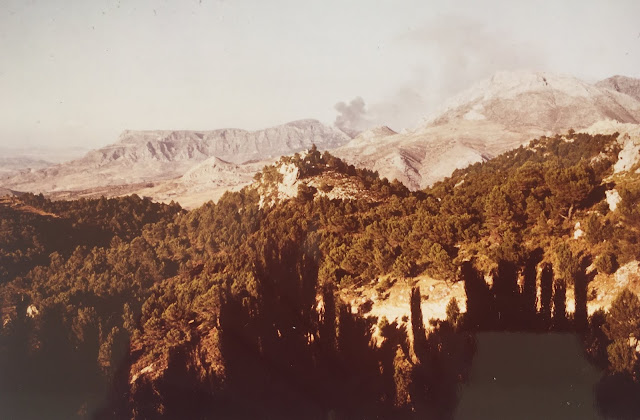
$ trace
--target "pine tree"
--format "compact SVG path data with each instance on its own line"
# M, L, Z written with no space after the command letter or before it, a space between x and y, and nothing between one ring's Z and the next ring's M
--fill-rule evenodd
M446 309L446 314L447 320L451 325L455 329L457 329L462 315L456 298L452 297L448 303Z
M627 340L632 337L636 339L640 339L640 300L636 294L625 287L618 295L612 303L608 313L605 331L608 337L612 340L622 339Z
M393 377L395 386L395 394L394 407L401 408L411 404L411 397L410 393L411 387L411 379L413 366L405 356L400 346L397 346L395 356L393 361L394 369L394 373Z
M609 339L614 342L607 347L608 360L613 370L617 372L625 372L633 375L636 380L638 379L638 354L636 350L639 343L640 335L640 300L636 294L625 288L620 293L613 302L607 316L604 330Z

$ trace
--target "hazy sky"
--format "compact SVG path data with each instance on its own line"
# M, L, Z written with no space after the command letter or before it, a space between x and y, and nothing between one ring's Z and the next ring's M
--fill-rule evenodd
M386 124L396 129L411 126L446 97L499 70L526 69L568 73L592 81L616 74L640 77L640 0L521 1L445 1L407 0L319 1L199 0L194 1L0 0L0 147L18 147L36 145L97 147L114 141L123 129L211 129L229 127L257 129L303 118L316 118L332 124L339 108L349 110L351 102L367 113L367 123Z

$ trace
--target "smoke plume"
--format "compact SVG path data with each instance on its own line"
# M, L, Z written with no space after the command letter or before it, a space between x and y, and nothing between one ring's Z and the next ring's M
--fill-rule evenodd
M407 32L395 39L394 48L408 49L407 61L396 65L412 68L410 76L384 97L367 105L360 95L348 103L340 102L334 106L338 113L334 124L352 136L372 126L386 125L397 131L415 128L426 117L438 109L449 98L499 71L524 69L533 70L543 70L546 61L541 53L530 45L513 39L497 30L476 21L458 16L447 16Z
M364 100L360 97L356 97L348 103L344 102L338 102L334 107L339 113L336 117L334 125L352 137L354 137L360 132L372 126L373 123L368 113Z

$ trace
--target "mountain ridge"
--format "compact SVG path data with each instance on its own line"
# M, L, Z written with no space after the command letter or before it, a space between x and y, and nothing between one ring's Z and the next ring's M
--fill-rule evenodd
M235 129L224 129L209 131L171 130L125 130L116 142L99 149L91 151L81 158L28 174L23 174L4 180L3 186L22 191L47 193L69 191L84 191L107 186L118 187L140 183L156 183L180 178L196 165L213 156L236 165L254 161L265 161L310 148L314 144L323 150L345 144L350 138L338 128L325 125L316 120L307 119L254 131Z
M369 137L367 142L356 143L357 138L333 153L355 166L361 165L377 171L384 177L396 177L411 189L416 190L426 187L450 174L454 169L464 167L471 163L482 161L519 146L538 136L562 133L570 129L581 129L589 127L598 121L609 120L637 124L640 120L640 102L626 94L585 82L572 76L551 74L546 72L500 72L478 83L447 101L441 108L425 118L418 128L411 132ZM398 155L404 156L402 160L394 159ZM407 166L408 161L416 163Z
M321 150L329 150L350 164L376 171L390 180L397 179L413 190L422 189L450 175L453 170L484 161L523 144L536 137L591 127L595 122L608 120L634 124L640 123L640 102L628 94L638 79L617 76L592 84L571 76L540 72L517 71L513 72L499 72L446 101L440 109L426 116L420 126L412 131L397 132L385 126L369 129L352 138L335 126L327 126L314 119L303 119L276 126L253 131L231 128L212 130L124 130L115 143L88 153L81 159L4 179L0 185L15 190L49 194L63 198L136 193L162 201L179 200L191 207L220 196L225 189L237 189L251 182L251 176L260 168L275 161L281 156L309 149L314 144ZM225 166L220 162L197 167L212 156L236 166Z
M630 96L636 99L636 100L640 100L640 79L620 75L616 75L600 81L596 83L596 86L600 86L611 89L616 91Z

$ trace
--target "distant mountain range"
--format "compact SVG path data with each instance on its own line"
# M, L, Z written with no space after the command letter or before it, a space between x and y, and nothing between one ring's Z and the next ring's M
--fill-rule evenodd
M8 147L0 146L0 179L14 176L20 173L42 169L83 156L90 149L79 147L49 147L17 146Z
M376 170L384 177L396 178L412 189L423 188L451 174L454 169L465 167L469 164L488 159L522 144L537 136L563 133L570 129L582 129L602 120L614 120L619 122L636 124L640 122L640 102L632 95L640 80L626 78L616 85L619 89L613 89L612 78L593 85L570 76L562 76L539 72L502 72L474 86L448 101L441 109L425 119L416 130L399 134L384 127L363 133L333 153L351 163Z
M135 192L161 199L185 198L185 194L198 193L204 187L218 186L224 189L248 183L259 168L282 156L305 150L315 144L321 150L334 149L349 142L350 137L337 128L324 125L315 120L302 120L257 131L249 131L237 129L225 129L210 131L125 131L115 143L88 153L83 158L33 172L23 173L5 181L1 184L14 190L46 193L65 198L102 195L113 196ZM177 189L175 193L170 191L174 185ZM170 185L160 185L168 181ZM210 199L204 196L203 201Z
M390 180L397 179L413 190L423 188L472 163L489 159L539 136L587 128L599 121L606 120L635 124L640 123L640 80L616 75L592 85L574 77L538 72L501 72L479 83L448 101L442 108L424 119L416 130L398 133L387 127L380 127L361 133L353 139L338 128L325 125L315 120L302 120L258 131L227 129L208 131L125 131L116 143L90 152L83 158L44 168L35 161L30 170L0 181L0 186L18 191L41 192L60 198L108 196L136 193L162 201L175 200L190 207L218 197L227 189L236 189L250 183L255 172L280 157L309 149L313 143L321 150L328 150L349 163L376 171Z
M24 171L29 171L42 169L53 165L53 163L45 160L22 156L15 156L13 157L0 157L0 179L14 176Z

